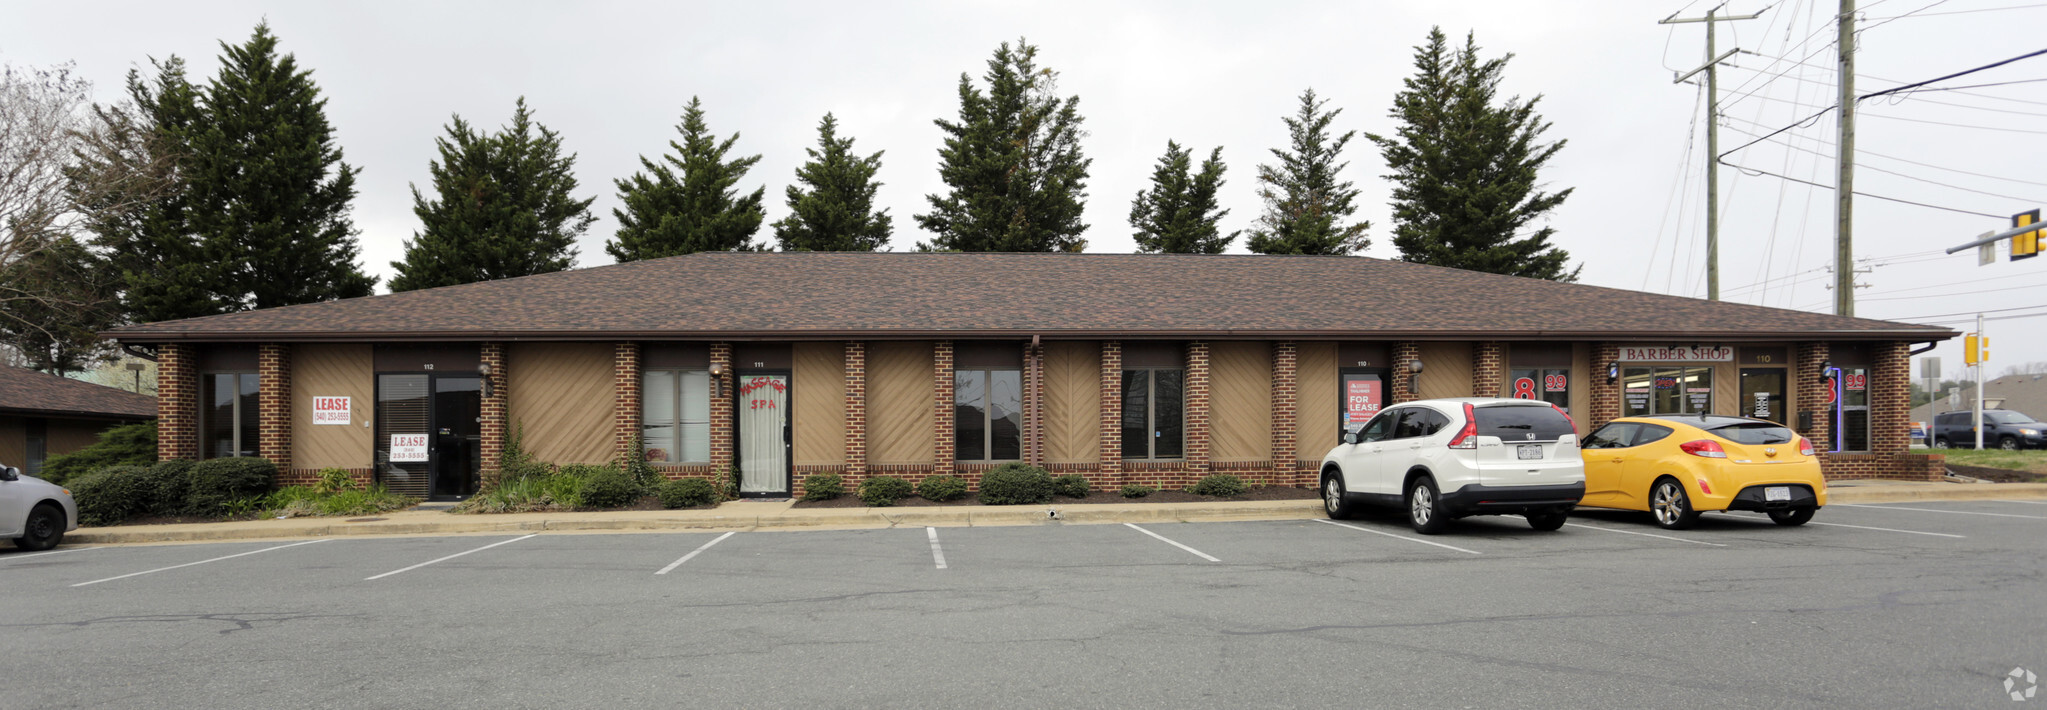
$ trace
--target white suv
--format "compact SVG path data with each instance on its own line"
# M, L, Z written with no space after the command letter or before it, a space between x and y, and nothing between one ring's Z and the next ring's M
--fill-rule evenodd
M58 545L65 532L77 529L78 513L74 499L67 489L38 478L23 475L19 469L0 464L0 539L11 539L16 547L26 550L45 550Z
M1353 429L1321 461L1321 485L1326 511L1332 519L1349 519L1363 503L1404 507L1414 530L1426 534L1442 532L1454 518L1487 514L1522 514L1536 530L1557 530L1585 492L1584 467L1572 421L1564 411L1543 401L1518 399L1460 398L1416 401L1388 407L1364 425Z

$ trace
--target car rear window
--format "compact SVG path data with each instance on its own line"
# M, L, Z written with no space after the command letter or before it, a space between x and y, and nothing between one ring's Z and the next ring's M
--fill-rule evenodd
M1551 441L1574 432L1570 420L1551 406L1503 406L1480 407L1475 410L1476 435L1498 437L1506 441L1526 441L1530 440Z
M1720 426L1708 430L1710 433L1737 443L1763 445L1788 443L1793 440L1793 433L1787 428L1780 425L1764 422L1744 422L1735 424Z

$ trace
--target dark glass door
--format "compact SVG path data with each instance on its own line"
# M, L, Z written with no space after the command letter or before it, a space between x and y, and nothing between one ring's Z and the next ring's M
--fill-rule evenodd
M432 456L432 499L460 499L476 493L480 479L480 450L481 378L473 376L435 376L434 381L433 409L434 437Z
M1740 399L1738 403L1741 416L1774 421L1780 424L1786 423L1786 368L1741 368L1740 373Z
M432 500L460 499L476 492L480 476L480 448L481 378L474 376L445 376L410 374L378 374L376 427L377 480L393 493Z

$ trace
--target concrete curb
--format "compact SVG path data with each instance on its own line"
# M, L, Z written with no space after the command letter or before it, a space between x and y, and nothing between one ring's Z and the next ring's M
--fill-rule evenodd
M1830 487L1828 494L1829 503L1858 504L1921 501L1959 501L2005 499L2047 499L2047 483L1988 483L1976 484L1934 483L1921 485L1897 485L1845 487Z

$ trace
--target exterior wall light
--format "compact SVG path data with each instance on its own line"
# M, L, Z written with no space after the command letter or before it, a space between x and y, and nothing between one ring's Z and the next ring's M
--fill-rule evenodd
M1423 362L1418 359L1408 361L1407 365L1410 375L1408 386L1409 392L1418 396L1420 387L1419 373L1423 370Z
M710 367L709 371L710 379L710 397L715 398L723 396L721 391L722 387L722 380L727 371L726 366L722 363L713 363Z
M492 367L487 363L482 363L478 366L477 371L481 378L480 393L482 398L487 399L493 397L494 389L491 377Z

